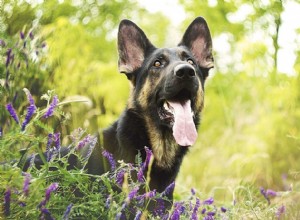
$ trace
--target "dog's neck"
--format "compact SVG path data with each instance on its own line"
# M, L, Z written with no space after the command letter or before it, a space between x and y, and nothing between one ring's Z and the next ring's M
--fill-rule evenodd
M177 177L172 174L177 173L182 162L183 157L187 151L187 147L182 147L177 144L173 138L168 138L168 135L172 135L171 130L164 133L150 132L157 129L153 129L154 123L146 116L146 121L136 112L132 109L126 109L122 116L119 120L115 122L112 126L105 130L103 134L104 138L104 148L111 150L114 149L112 152L116 160L123 160L126 162L134 163L136 158L131 155L137 155L138 151L141 151L142 159L145 160L144 146L145 146L152 150L154 157L153 167L151 176L162 176L161 181L158 179L152 179L151 181L154 188L158 189L157 187L163 189ZM115 135L118 140L112 143L110 137ZM154 171L157 175L152 175ZM126 148L122 146L128 146Z
M150 117L145 117L146 123L145 123L147 134L150 141L150 145L154 155L155 161L156 166L166 170L172 170L176 167L173 166L179 166L178 161L174 161L179 158L178 157L180 154L182 160L183 155L178 153L181 152L182 147L178 145L173 137L171 129L161 129L165 132L162 133L157 131L159 130L157 129L153 129L156 125Z
M109 128L104 131L104 148L111 149L115 149L113 153L116 157L116 159L123 159L124 161L134 163L135 160L136 159L129 155L137 155L138 151L144 152L144 147L147 147L152 150L154 157L154 164L161 169L168 170L174 170L176 166L180 166L183 156L182 151L187 151L187 147L182 147L177 144L173 138L171 129L162 133L158 133L156 129L152 129L156 126L152 120L148 117L142 118L135 110L131 109L126 109L122 117ZM112 144L105 141L105 136L111 135L115 135L117 139L114 144L118 146L107 146ZM126 146L131 146L129 150ZM130 152L134 152L133 154Z

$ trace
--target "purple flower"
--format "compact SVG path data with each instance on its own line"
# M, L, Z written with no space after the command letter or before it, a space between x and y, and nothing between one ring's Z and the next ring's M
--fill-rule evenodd
M205 205L209 205L213 204L214 200L212 197L206 200L204 200L203 204Z
M97 141L97 137L91 137L90 141L87 143L88 150L84 158L84 161L87 161L90 157L92 153L94 148L96 145Z
M34 34L33 36L32 30L29 34L30 39L33 40L34 38Z
M18 205L21 207L25 207L26 205L26 203L21 201L17 203L19 204Z
M60 140L60 133L58 132L59 133L49 134L48 135L48 139L46 147L46 154L47 158L46 158L48 162L59 152L61 147ZM50 147L52 146L53 143L54 145L54 147Z
M135 197L137 193L139 188L137 187L136 186L133 190L128 193L127 200L129 202Z
M174 208L173 212L170 217L170 220L179 220L180 218L180 214L181 216L182 212L183 214L185 209L181 202L177 202L174 204Z
M39 205L39 207L45 206L46 204L49 200L52 192L55 192L53 191L57 190L58 186L58 183L53 183L46 189L45 194L45 198Z
M214 217L210 215L208 215L204 217L203 220L214 220Z
M145 194L146 199L147 198L151 198L155 197L156 193L156 192L155 188L154 190L150 191L146 193Z
M123 184L124 178L125 170L121 169L123 170L120 170L116 175L116 183L121 187Z
M142 164L138 172L137 177L138 181L141 183L143 183L145 179L144 178L144 172L148 166L151 158L152 156L153 155L151 150L145 146L146 158L144 162Z
M51 147L53 140L53 134L49 133L51 134L48 134L48 139L46 147L46 151L47 159L48 163L52 158L53 154Z
M220 208L223 213L226 213L227 211L228 210L224 207L222 207Z
M48 136L47 140L48 139L47 141L46 150L47 152L50 148L52 144L53 140L53 134L49 133Z
M280 220L280 217L285 213L286 209L284 205L283 205L279 207L276 212L276 216L278 220Z
M151 158L153 155L152 151L148 148L146 146L145 148L146 156L145 165L143 166L148 166Z
M211 211L206 213L208 214L206 215L211 216L215 216L216 212L215 211Z
M40 210L42 215L41 218L41 219L54 220L54 219L51 215L50 211L49 210L45 208L41 208Z
M162 217L165 213L165 201L163 199L159 198L157 198L156 201L156 205L154 209L153 214L154 216L158 216Z
M264 188L262 187L260 187L260 193L264 196L266 196L266 192Z
M135 220L140 220L142 215L142 212L139 210L138 210L134 219Z
M7 189L4 194L4 214L5 216L9 216L10 214L10 208L11 196L11 192L10 188L7 188Z
M201 214L205 214L206 212L206 208L203 208L201 212Z
M61 147L60 142L60 135L62 135L58 132L59 133L54 133L53 135L53 139L56 150L59 151Z
M19 119L14 108L13 107L11 103L10 103L6 105L6 109L7 109L11 116L16 122L18 125L19 123Z
M3 135L3 131L1 126L0 129L0 139Z
M36 106L34 105L29 105L27 108L27 113L25 117L25 119L22 124L21 130L24 131L26 127L30 121L30 120L32 116L35 112L36 110Z
M179 220L180 218L180 214L179 210L175 209L171 215L170 218L170 220Z
M267 194L265 189L262 187L260 187L260 192L268 202L269 205L270 203L270 199Z
M29 173L25 173L25 177L23 187L23 192L26 197L29 195L29 186L31 178L31 175Z
M197 213L200 206L200 202L199 198L196 198L196 203L194 207L191 219L194 220L198 220Z
M32 116L35 112L37 108L36 107L32 96L28 90L26 88L25 92L30 105L27 108L27 114L26 114L24 122L22 124L21 130L24 131Z
M11 52L12 54L12 50L13 49L9 48L6 53L7 56L6 61L6 66L7 68L10 63L12 59Z
M125 220L126 218L125 214L123 213L125 212L120 212L117 214L115 219L118 220Z
M172 194L174 190L175 186L175 182L173 181L170 185L166 187L166 188L161 194L162 197L165 196Z
M169 213L166 213L162 215L161 218L163 220L168 220L169 218Z
M137 174L137 178L138 182L143 183L145 179L144 178L144 171L143 166L141 166Z
M84 146L90 142L92 137L91 136L89 133L88 135L83 138L78 144L77 146L77 150L81 150Z
M47 118L53 115L55 109L59 101L58 97L57 96L56 94L53 98L52 102L51 102L49 107L48 109L43 116L43 118Z
M144 202L145 197L146 199L150 199L156 196L156 191L154 188L154 190L147 192L142 195L137 196L136 199L138 202L139 200L139 204L143 204Z
M63 220L68 220L69 219L69 215L73 206L72 202L71 204L68 205L65 211L63 218Z
M191 192L191 193L193 197L196 193L195 189L193 188L192 187Z
M81 138L85 131L81 128L77 128L79 129L75 129L71 134L70 137L72 141L72 142L76 142Z
M21 31L20 32L20 38L23 40L25 37L24 33Z
M102 154L109 162L111 166L111 169L114 170L116 169L116 163L112 155L112 154L105 150L104 151L103 149Z
M277 192L273 191L275 190L267 189L266 191L266 195L269 196L273 197L277 196Z
M51 194L53 191L57 190L58 186L58 183L52 183L46 190L45 194L45 198L48 202L49 201Z

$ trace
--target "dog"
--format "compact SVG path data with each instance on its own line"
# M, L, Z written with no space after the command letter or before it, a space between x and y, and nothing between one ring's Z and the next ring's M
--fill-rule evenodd
M153 151L154 159L151 171L150 188L162 191L176 178L183 158L189 147L195 143L197 136L197 128L200 122L200 115L203 108L204 98L204 84L210 69L214 66L212 51L212 41L208 25L202 17L198 17L190 24L177 47L169 48L156 48L149 40L143 31L134 23L128 20L121 21L118 33L119 71L126 75L131 85L131 90L126 109L118 120L103 132L104 148L113 154L114 158L123 160L127 162L135 162L136 153L140 152L144 161L146 156L144 148L146 146ZM92 159L91 163L92 167L98 167L97 160Z
M119 26L118 35L118 46L119 58L118 65L120 73L125 74L130 82L131 90L127 106L117 121L103 131L103 147L96 146L87 163L87 172L91 174L101 174L106 171L103 165L102 147L112 154L115 160L134 163L136 156L140 151L143 162L146 158L145 145L153 152L154 158L150 174L150 189L155 189L159 192L164 191L167 186L175 180L180 168L183 158L188 151L190 146L194 144L197 138L197 130L204 101L204 84L210 70L214 65L212 50L212 41L208 25L202 17L197 17L189 26L185 32L181 41L177 46L170 48L156 48L149 40L143 31L134 23L128 20L122 20ZM42 164L41 159L35 158L35 164ZM74 160L70 159L70 165L75 164Z

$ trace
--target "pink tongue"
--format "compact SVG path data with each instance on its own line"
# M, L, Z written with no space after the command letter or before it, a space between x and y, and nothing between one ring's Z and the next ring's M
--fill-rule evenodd
M174 110L174 119L175 121L173 127L173 135L177 143L178 144L182 146L189 146L194 144L196 140L198 134L193 120L193 116L191 108L190 100L189 100L184 103L167 101L172 107Z

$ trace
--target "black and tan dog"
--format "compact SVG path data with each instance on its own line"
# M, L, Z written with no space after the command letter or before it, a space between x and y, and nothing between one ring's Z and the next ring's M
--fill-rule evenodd
M131 83L131 92L126 109L117 121L103 132L103 148L112 153L115 159L134 163L136 155L140 152L145 161L145 146L152 150L154 156L154 160L151 171L150 187L160 192L164 190L169 184L175 180L184 156L187 152L189 147L195 143L197 136L197 130L200 120L200 114L203 107L204 95L204 82L208 75L209 69L213 67L212 44L211 36L207 24L203 18L198 17L190 24L177 47L169 48L156 48L148 39L143 31L135 24L128 20L124 20L120 23L118 35L119 67L120 72L125 74ZM103 160L100 147L95 147L87 165L88 172L94 174L104 173Z
M143 159L145 159L144 146L149 147L154 153L154 162L151 171L151 178L150 187L162 191L176 178L183 158L189 147L195 143L197 136L197 127L200 121L200 114L203 107L204 95L204 85L209 69L213 67L212 42L207 24L203 18L198 17L190 24L177 47L169 48L156 48L148 39L143 31L135 24L128 20L124 20L120 23L118 35L119 65L119 71L127 76L131 84L131 92L127 107L119 119L103 133L104 141L104 148L111 152L116 159L121 159L127 162L134 162L138 151L142 152ZM90 172L97 172L98 168L97 159L93 157L90 163Z

